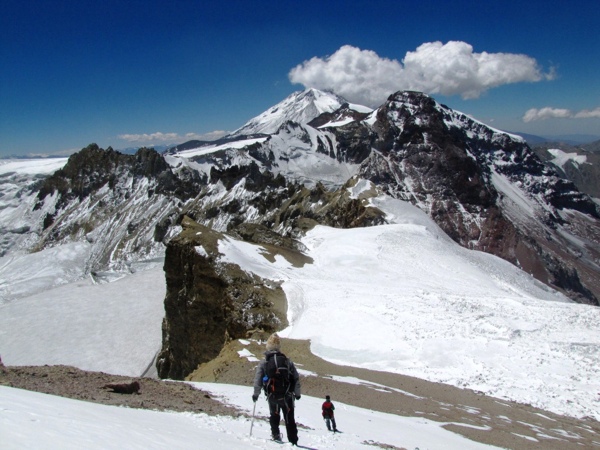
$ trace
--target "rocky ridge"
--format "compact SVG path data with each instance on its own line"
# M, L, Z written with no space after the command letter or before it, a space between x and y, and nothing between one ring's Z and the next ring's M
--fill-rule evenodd
M348 200L340 203L345 183L355 176L372 181L383 193L410 202L425 210L452 239L467 247L492 253L517 265L576 300L597 305L600 288L595 280L598 269L598 205L555 171L542 163L521 139L493 129L435 102L431 97L415 92L394 93L383 106L367 116L342 103L340 108L319 117L319 129L297 122L283 121L276 132L244 146L244 140L227 141L216 150L208 149L188 156L185 151L166 157L142 148L135 157L91 146L73 156L65 168L47 180L40 188L36 208L46 210L37 249L65 239L86 239L96 243L88 270L126 269L130 258L145 259L160 252L164 241L176 233L184 214L221 232L245 223L261 223L288 237L298 232L298 219L308 219L332 226L361 226L383 223L386 219L356 211L367 206ZM286 100L287 108L303 104L316 93L312 91ZM528 201L525 208L513 200L516 191ZM325 103L323 92L318 99L333 108L341 101L337 97ZM330 121L339 116L350 118L349 122ZM565 232L574 238L564 239Z
M71 241L85 241L92 244L86 270L91 273L106 270L126 270L131 262L155 257L163 251L162 241L171 233L170 227L175 224L173 214L184 200L193 195L202 181L196 174L190 173L188 179L183 172L176 177L163 157L153 150L142 148L134 155L125 155L111 149L102 149L93 144L70 157L65 167L44 180L40 185L34 210L39 210L44 214L34 229L39 235L34 249L40 249Z

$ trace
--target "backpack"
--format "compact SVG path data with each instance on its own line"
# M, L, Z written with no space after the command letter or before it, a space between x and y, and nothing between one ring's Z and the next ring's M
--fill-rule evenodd
M292 384L292 375L289 368L289 360L285 355L279 352L278 352L267 355L265 370L265 378L268 378L264 384L265 392L267 396L273 393L278 395L287 393L289 391Z
M334 415L333 411L334 409L332 402L327 401L323 403L322 408L322 414L324 418L332 418Z

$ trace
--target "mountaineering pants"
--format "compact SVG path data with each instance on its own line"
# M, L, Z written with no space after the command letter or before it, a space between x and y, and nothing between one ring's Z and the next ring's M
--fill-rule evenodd
M336 422L335 423L335 419L332 415L332 417L324 417L324 419L326 423L327 428L330 432L332 430L331 426L333 426L333 431L337 431Z
M294 399L291 393L286 394L283 396L270 393L268 399L270 414L270 423L272 436L280 436L279 427L282 414L285 422L288 441L294 444L296 444L298 440L298 434L294 416Z

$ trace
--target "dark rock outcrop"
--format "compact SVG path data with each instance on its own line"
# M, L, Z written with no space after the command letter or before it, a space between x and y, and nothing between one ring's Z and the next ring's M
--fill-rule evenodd
M270 332L283 328L286 323L285 295L279 285L243 271L237 265L221 261L218 247L220 241L232 238L184 218L182 233L169 242L164 263L167 285L167 294L165 300L165 317L163 323L163 347L157 359L158 374L162 378L182 379L200 364L216 357L228 340L246 337L248 331L258 329ZM301 254L287 248L281 248L274 243L268 245L267 253L280 251L288 258L290 253L295 253L296 263L302 264L308 261Z
M105 385L103 389L110 389L112 392L122 394L138 394L141 388L140 383L136 380L128 383L127 382L123 383L110 383Z
M45 180L39 190L38 197L40 203L47 196L57 192L60 198L56 208L60 208L70 200L74 198L81 200L107 185L111 190L116 188L120 178L132 176L134 180L149 179L156 180L154 192L185 198L192 197L198 188L192 183L186 183L174 174L162 156L153 149L141 148L133 155L123 154L110 148L105 150L95 144L91 144L85 148L71 156L64 168L59 170Z
M69 157L65 166L41 182L37 195L37 203L34 208L45 212L40 225L41 230L34 251L68 240L84 240L93 245L87 267L89 271L101 271L109 269L125 270L129 261L149 257L161 251L162 241L167 238L178 219L181 203L196 195L206 181L196 173L183 169L175 174L162 155L151 149L140 148L135 155L123 154L110 148L102 149L94 143Z

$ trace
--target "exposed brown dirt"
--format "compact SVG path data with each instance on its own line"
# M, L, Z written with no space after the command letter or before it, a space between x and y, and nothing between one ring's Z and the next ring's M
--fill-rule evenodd
M100 372L90 372L67 366L49 366L23 366L13 367L9 366L0 371L0 385L40 392L74 399L110 405L157 410L202 412L217 416L221 414L237 416L241 414L238 410L230 406L226 405L211 397L209 393L196 389L187 383L146 378L135 378L112 375ZM137 380L141 387L137 394L119 394L105 387L107 384L122 383L129 383Z

